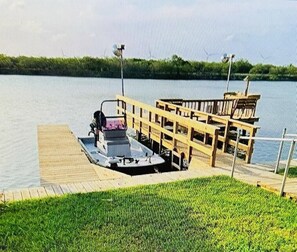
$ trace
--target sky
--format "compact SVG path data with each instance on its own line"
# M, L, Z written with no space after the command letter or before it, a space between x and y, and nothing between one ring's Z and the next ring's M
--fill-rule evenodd
M219 61L223 53L235 54L235 59L245 59L252 63L268 63L279 65L297 64L297 0L166 0L48 0L0 0L0 54L15 56L21 55L32 56L59 57L81 57L85 56L100 57L111 57L113 44L125 44L124 57L151 59L169 59L175 54L187 60L208 61Z

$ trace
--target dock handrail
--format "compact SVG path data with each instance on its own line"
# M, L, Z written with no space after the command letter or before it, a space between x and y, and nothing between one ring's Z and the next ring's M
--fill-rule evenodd
M161 99L157 101L161 101L178 105L203 112L205 112L222 116L229 116L234 119L249 120L258 121L259 118L255 117L256 108L258 97L241 97L237 99L203 99L199 100L187 99Z
M237 147L240 139L248 139L266 141L278 141L281 143L286 142L290 142L290 148L287 159L285 169L281 186L279 196L283 196L287 177L291 161L293 157L295 147L297 140L297 134L287 134L287 136L294 137L289 139L285 138L286 134L285 129L281 138L265 137L251 137L241 136L240 131L239 129L238 131L235 152L234 151L233 161L231 169L231 177L235 176L234 175L236 161L237 153Z
M159 143L159 145L171 150L178 149L180 153L183 152L188 162L189 162L193 154L193 149L208 156L210 165L214 167L215 165L216 154L218 138L218 132L219 128L213 125L207 124L184 117L137 101L130 98L117 95L116 98L122 100L126 103L126 113L128 126L146 135L151 139ZM199 134L204 136L204 142L200 141L195 137ZM118 105L117 110L119 114L122 110L122 108Z
M236 130L241 129L247 135L253 137L255 136L256 132L259 127L239 120L232 119L228 116L222 116L196 110L192 108L184 107L181 105L177 105L177 103L173 103L167 102L163 100L156 100L156 107L185 117L189 117L191 119L195 119L198 121L203 121L208 125L210 124L218 126L220 129L219 131L218 142L222 144L222 151L226 153L228 145L235 148L236 144ZM238 144L238 148L246 153L245 162L250 163L253 151L254 139L248 139L247 143L241 142Z

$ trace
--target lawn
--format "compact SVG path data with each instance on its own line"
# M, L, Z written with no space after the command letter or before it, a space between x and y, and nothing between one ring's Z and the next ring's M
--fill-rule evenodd
M0 250L7 251L297 251L297 204L292 201L285 199L256 187L250 186L224 176L190 180L172 183L84 194L69 195L64 197L18 202L0 205Z
M290 167L288 173L288 177L291 178L297 178L297 166L293 167ZM283 175L285 170L284 168L283 168L279 170L279 174Z

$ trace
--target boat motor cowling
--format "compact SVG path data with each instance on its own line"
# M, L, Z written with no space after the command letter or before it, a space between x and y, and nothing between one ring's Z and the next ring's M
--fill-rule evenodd
M99 110L99 111L94 112L94 117L93 121L90 125L90 127L94 129L95 128L99 130L101 130L103 129L101 128L106 126L106 118L103 112Z
M104 128L106 125L106 118L103 112L99 110L99 111L94 112L93 119L93 120L90 125L91 129L92 130L88 134L93 133L95 137L94 146L97 147L97 142L99 139L99 130L101 131L103 126Z

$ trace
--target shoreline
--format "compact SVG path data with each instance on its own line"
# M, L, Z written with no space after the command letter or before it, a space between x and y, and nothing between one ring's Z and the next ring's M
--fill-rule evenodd
M293 82L297 81L297 76L293 76L292 79L288 78L272 79L271 80L269 75L264 77L262 76L256 77L252 75L248 74L241 74L239 75L231 76L230 81L243 81L244 77L249 76L250 76L250 80L254 82L268 82L266 81L273 82ZM43 77L65 77L72 78L70 77L77 78L97 78L116 79L121 79L121 77L95 76L87 76L69 75L65 75L43 74L38 74L10 73L2 73L0 68L0 75L7 76L31 76L36 77L34 76ZM202 81L226 81L226 79L224 78L192 78L158 78L144 77L142 78L130 76L125 76L125 79L129 79L148 80L170 80L177 81L175 80L190 81L195 81L193 80Z
M82 77L120 78L120 63L118 59L114 57L110 58L99 58L86 56L79 58L57 58L35 57L22 56L14 57L0 54L0 74L18 75L57 76ZM125 58L123 62L124 78L166 80L226 80L228 75L229 63L186 60L174 54L171 58L152 60L133 58ZM263 63L252 64L244 59L240 59L233 62L231 70L230 80L243 80L247 75L253 81L297 81L297 67L292 64L285 66L277 66L270 64L261 64Z

